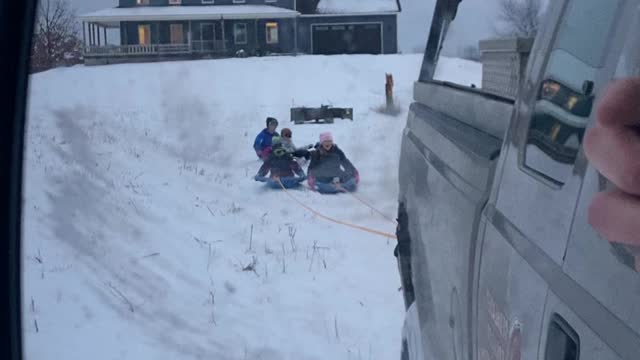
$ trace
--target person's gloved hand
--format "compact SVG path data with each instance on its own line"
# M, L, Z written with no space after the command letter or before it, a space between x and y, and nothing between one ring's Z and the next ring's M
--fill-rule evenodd
M356 184L359 184L360 180L359 172L356 170L354 174L354 179L355 177Z
M268 159L272 151L272 148L270 147L266 147L266 148L262 150L260 154L260 158L264 161Z
M314 145L312 144L308 144L306 147L307 150L313 149L314 147Z
M262 153L263 155L262 151L258 150L256 150L256 154L260 160L261 158L262 160Z
M263 176L261 176L257 174L257 175L254 176L254 180L260 182L266 182L266 178Z
M307 179L308 184L310 188L314 191L315 191L315 179L314 177L309 175Z

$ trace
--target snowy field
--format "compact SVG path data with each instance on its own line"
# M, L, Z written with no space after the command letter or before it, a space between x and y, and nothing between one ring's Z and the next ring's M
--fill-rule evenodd
M31 77L24 207L24 322L26 358L30 360L51 359L264 359L398 359L403 312L398 272L393 254L394 240L343 227L313 216L280 191L269 190L251 179L260 165L251 147L267 116L277 117L281 127L291 127L296 145L315 143L320 132L332 130L337 142L359 170L362 180L358 194L388 216L395 217L399 149L413 82L418 77L421 55L389 56L282 57L63 68ZM395 226L348 195L324 196L303 189L291 192L299 199L325 215L392 233ZM289 122L289 107L322 104L355 107L355 122L337 119L334 125L294 125ZM372 110L383 104L385 72L394 73L396 97L404 112L397 117L387 117Z

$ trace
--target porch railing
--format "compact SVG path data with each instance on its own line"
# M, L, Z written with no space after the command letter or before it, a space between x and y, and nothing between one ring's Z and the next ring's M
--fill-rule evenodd
M197 53L218 52L224 50L224 41L218 40L211 41L199 40L195 40L191 42L192 51Z
M139 45L119 45L89 46L85 47L84 55L97 57L120 56L159 55L167 55L217 52L222 51L224 47L223 41L194 41L190 43L178 44L161 44Z

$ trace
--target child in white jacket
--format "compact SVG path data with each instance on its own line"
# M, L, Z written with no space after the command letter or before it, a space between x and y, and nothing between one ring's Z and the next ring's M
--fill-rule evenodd
M313 145L309 145L305 147L297 148L294 144L292 140L292 131L288 128L284 128L281 132L281 136L283 148L288 152L292 154L302 169L308 161L310 157L309 149L313 148Z

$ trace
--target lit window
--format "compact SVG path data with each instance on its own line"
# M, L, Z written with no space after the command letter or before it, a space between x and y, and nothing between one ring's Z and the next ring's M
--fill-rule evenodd
M278 23L274 22L268 22L270 23L266 23L266 40L267 44L276 44L279 42L278 37Z
M151 43L151 30L150 25L146 24L144 25L138 25L138 44L141 45L150 45Z

